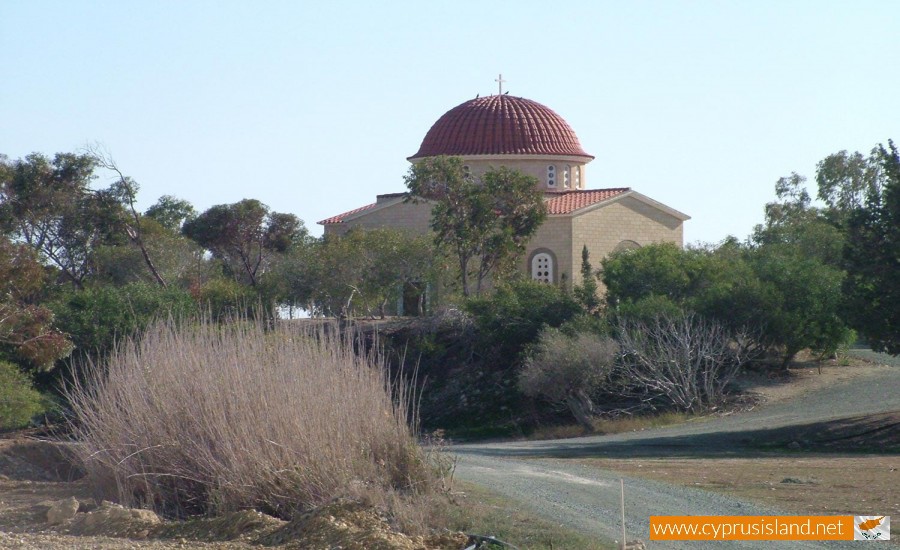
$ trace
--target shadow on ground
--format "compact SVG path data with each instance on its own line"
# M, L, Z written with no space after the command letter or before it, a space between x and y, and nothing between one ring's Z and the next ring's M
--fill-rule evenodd
M599 441L595 439L589 442L574 440L549 442L543 445L538 442L523 449L506 446L502 448L476 447L461 449L464 454L474 454L483 456L561 458L610 457L615 458L693 457L702 458L729 457L750 457L756 454L768 454L781 451L790 452L896 454L900 453L900 411L882 414L851 417L784 427L733 432L726 431L696 434L648 437L638 439Z

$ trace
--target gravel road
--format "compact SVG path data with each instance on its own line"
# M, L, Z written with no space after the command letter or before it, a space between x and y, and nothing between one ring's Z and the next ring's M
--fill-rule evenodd
M722 456L743 456L746 443L765 441L787 429L849 417L900 410L900 367L877 369L854 379L808 392L790 400L760 407L745 413L693 422L665 428L607 436L594 436L574 439L459 445L453 448L460 458L456 475L521 503L542 516L590 535L610 539L620 539L621 525L619 517L619 474L570 462L567 458L590 457L609 457ZM648 520L649 515L778 515L780 510L766 509L722 495L638 478L626 478L626 523L629 538L641 538L651 548L723 548L721 542L671 542L649 541ZM778 548L836 548L853 547L853 542L779 542ZM728 542L728 548L773 548L773 542Z

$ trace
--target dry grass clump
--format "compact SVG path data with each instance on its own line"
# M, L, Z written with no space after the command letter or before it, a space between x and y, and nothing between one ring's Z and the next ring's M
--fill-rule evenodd
M169 322L156 324L137 339L127 340L102 367L91 365L87 381L70 387L78 454L98 495L131 506L149 507L165 515L178 517L254 509L285 518L340 497L361 498L389 503L404 495L423 494L433 485L435 474L410 429L409 394L393 385L380 359L355 355L352 343L332 330L314 330L282 325L270 330L255 322L239 322L221 325L205 321L181 327Z

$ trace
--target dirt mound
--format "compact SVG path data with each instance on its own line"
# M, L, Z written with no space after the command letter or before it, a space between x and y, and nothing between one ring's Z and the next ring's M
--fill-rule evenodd
M289 522L279 529L258 540L262 545L282 545L286 548L300 548L312 550L338 548L349 550L457 550L464 547L467 541L467 536L461 533L450 533L425 537L410 537L394 531L385 517L378 513L376 509L353 502L337 502L304 515Z
M10 480L64 482L77 480L84 476L84 471L72 461L72 457L66 449L66 444L47 441L20 438L0 441L0 476Z
M235 541L256 545L293 549L327 550L334 548L350 550L457 550L464 547L468 537L461 533L411 537L395 531L387 518L374 508L350 501L341 501L318 509L288 522L253 511L235 512L218 517L166 523L150 510L130 509L106 501L93 510L76 513L63 530L64 534L88 537L115 537L119 538L213 542Z
M212 518L199 518L183 521L166 523L153 530L153 536L157 538L199 540L213 542L243 540L257 540L284 526L286 522L256 511L246 510L227 514Z
M140 538L147 538L156 527L163 521L152 511L139 509L128 509L113 503L103 502L100 507L87 513L77 514L68 527L68 533L87 536L100 535L116 537Z

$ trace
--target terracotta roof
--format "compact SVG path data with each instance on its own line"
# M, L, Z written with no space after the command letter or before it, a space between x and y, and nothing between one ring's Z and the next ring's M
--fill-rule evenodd
M568 214L586 207L608 200L631 190L628 188L611 188L609 189L585 190L578 190L553 193L548 193L547 205L549 214Z
M330 224L343 223L344 219L349 216L360 212L374 208L378 203L373 203L343 213L335 216L330 217L324 220L317 222L317 224L324 225Z
M574 190L570 191L546 193L545 197L547 201L548 213L552 215L568 214L586 207L608 200L631 190L630 188L612 188L608 189L588 190ZM343 223L344 219L354 214L374 208L379 203L374 203L316 222L321 225ZM379 199L386 197L392 198L402 196L406 193L392 193L394 194L379 195Z
M481 155L504 154L577 156L592 159L582 148L575 133L565 120L549 108L532 100L504 95L492 95L467 101L447 112L435 122L426 135L417 153L408 159L445 155Z

